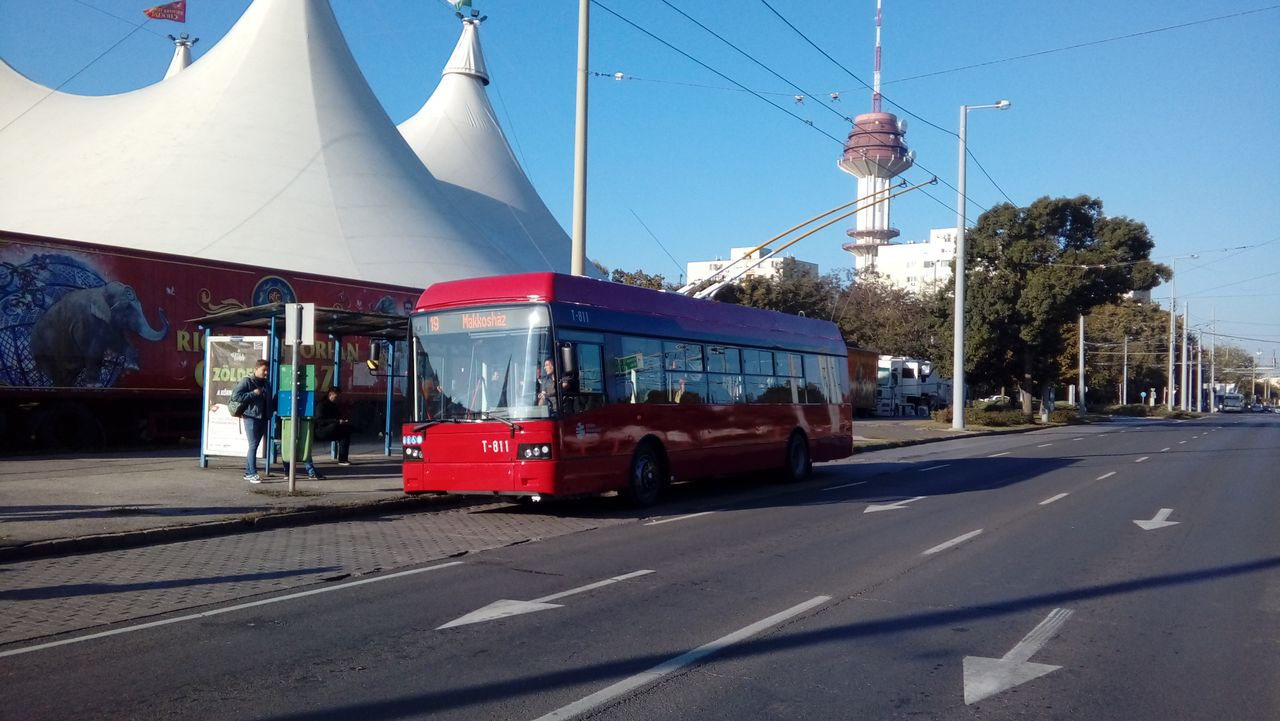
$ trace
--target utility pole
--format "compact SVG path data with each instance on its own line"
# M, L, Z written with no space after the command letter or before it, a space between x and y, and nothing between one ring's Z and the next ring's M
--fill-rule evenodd
M1188 364L1188 346L1187 341L1188 337L1189 303L1184 301L1184 313L1182 318L1181 359L1180 386L1182 390L1181 405L1183 411L1189 410L1190 406L1189 390L1190 386L1190 372Z
M1123 356L1122 376L1121 387L1121 405L1127 405L1128 401L1127 386L1128 375L1127 366L1128 345L1129 337L1124 335Z
M1167 396L1167 407L1169 411L1175 410L1175 387L1174 364L1176 347L1175 322L1175 302L1171 299L1169 315L1169 332L1168 339L1169 345L1168 354L1167 385L1168 383Z
M1078 324L1079 335L1078 350L1078 392L1079 404L1078 409L1080 413L1085 413L1087 409L1085 397L1085 363L1084 316L1080 313Z
M1216 307L1212 310L1211 337L1210 387L1210 412L1217 412L1216 395Z
M1196 335L1196 412L1202 412L1204 405L1204 347L1202 335L1198 333Z

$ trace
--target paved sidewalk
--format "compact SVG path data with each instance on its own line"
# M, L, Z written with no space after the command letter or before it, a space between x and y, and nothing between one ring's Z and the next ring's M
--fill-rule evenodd
M278 463L265 483L256 486L242 480L243 459L211 457L209 468L200 468L197 453L191 450L96 454L88 456L14 457L0 459L0 561L154 543L286 525L328 521L360 514L436 509L470 504L476 501L454 497L408 497L402 491L398 448L387 458L379 445L353 446L350 466L341 467L327 458L316 458L324 480L310 481L304 473L297 478L297 494L291 496ZM982 434L978 431L956 431L927 420L860 419L854 423L856 452Z

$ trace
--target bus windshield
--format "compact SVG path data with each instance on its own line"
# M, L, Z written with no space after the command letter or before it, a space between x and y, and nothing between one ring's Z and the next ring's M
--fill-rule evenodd
M415 409L415 421L479 419L533 419L554 417L557 406L554 385L542 370L544 362L552 358L549 316L546 306L528 305L483 308L420 314L412 318L415 352L414 373L419 396Z

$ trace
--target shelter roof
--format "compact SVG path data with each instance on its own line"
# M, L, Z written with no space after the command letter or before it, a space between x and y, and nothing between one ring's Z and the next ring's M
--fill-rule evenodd
M315 331L338 337L354 336L392 340L402 340L408 336L408 318L404 316L366 312L360 312L337 308L317 308L315 310ZM208 329L231 328L246 328L270 330L273 319L277 319L278 327L283 330L285 319L286 303L272 303L209 315L187 321Z

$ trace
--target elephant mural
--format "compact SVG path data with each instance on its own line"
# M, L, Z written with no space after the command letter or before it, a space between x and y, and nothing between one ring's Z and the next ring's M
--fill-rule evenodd
M153 329L148 322L133 288L117 281L112 281L100 286L69 291L51 306L36 320L32 328L30 346L36 367L57 386L92 386L109 385L111 380L102 378L102 369L111 353L123 360L123 367L137 369L138 355L129 338L130 333L152 342L163 340L169 328L163 309L159 310L160 329Z

